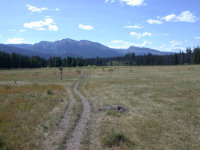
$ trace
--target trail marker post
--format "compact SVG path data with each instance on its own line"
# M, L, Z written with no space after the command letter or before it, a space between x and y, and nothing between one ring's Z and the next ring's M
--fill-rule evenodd
M62 80L63 67L61 66L59 67L61 80Z

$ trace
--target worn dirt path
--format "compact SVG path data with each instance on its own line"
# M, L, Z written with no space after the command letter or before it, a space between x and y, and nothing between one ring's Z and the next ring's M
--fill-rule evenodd
M80 119L73 132L72 135L67 142L66 146L66 150L78 150L80 147L81 139L82 141L84 131L88 122L90 118L90 104L89 104L87 99L77 90L77 88L80 82L80 79L75 85L73 89L74 93L79 96L81 100L83 105L83 109Z
M62 141L66 134L72 112L73 108L72 110L75 101L71 91L67 89L66 89L68 93L69 97L69 104L66 110L62 120L57 128L55 129L54 130L53 134L46 139L43 144L43 148L51 150L51 149L54 150L59 148L60 141Z

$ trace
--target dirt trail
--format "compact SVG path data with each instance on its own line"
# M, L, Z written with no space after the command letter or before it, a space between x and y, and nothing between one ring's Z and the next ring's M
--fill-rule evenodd
M54 131L51 136L48 136L48 138L46 138L44 142L42 147L46 149L47 149L51 150L50 149L54 150L59 148L60 141L62 141L66 134L72 112L72 109L75 101L71 91L67 89L66 89L68 93L69 97L69 104L66 110L62 120L59 125Z
M89 122L90 116L90 104L89 104L87 99L77 90L77 88L80 82L80 79L75 85L73 89L74 93L79 96L83 104L83 111L81 115L80 119L73 132L71 138L67 141L66 150L78 150L80 147L81 139L83 138L83 134L86 127L88 120Z

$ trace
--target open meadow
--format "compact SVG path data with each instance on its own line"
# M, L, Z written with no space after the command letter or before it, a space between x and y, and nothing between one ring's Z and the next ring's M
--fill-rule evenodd
M66 69L63 73L64 78L61 82L60 77L60 73L57 68L53 69L34 69L14 70L10 70L0 71L0 149L17 149L21 150L30 149L53 149L63 141L63 138L67 135L56 136L57 132L56 133L57 127L60 123L69 104L69 98L67 90L70 90L74 83L78 78L80 74L76 69ZM78 115L80 108L74 108L73 114L77 116L69 118L74 122ZM53 139L49 138L52 137Z
M133 149L137 150L141 149L148 150L200 150L200 66L154 66L150 67L112 67L89 69L89 76L82 83L79 90L89 99L91 104L93 107L93 116L91 120L91 149L105 149L105 147L113 147L110 149ZM99 112L98 110L103 106L113 106L118 105L126 107L128 111L124 113L117 113L114 111ZM117 139L121 139L121 143L117 143Z
M109 67L103 67L63 68L63 79L61 82L58 68L31 69L15 70L0 70L0 150L13 149L21 150L38 149L66 149L66 141L70 140L70 136L75 133L76 129L82 117L84 123L84 117L83 113L86 108L83 99L87 99L90 105L91 110L87 112L90 116L85 129L84 128L80 144L78 149L87 150L85 149L98 150L106 149L115 150L200 150L200 65L185 65L183 66L145 66L119 67L115 66ZM106 109L116 106L122 107L126 110L122 112L112 109ZM82 95L80 96L74 88L75 84L79 79L80 83L77 88Z

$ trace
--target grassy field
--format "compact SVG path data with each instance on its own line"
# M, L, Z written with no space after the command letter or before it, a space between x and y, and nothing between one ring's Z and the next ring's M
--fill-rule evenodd
M97 150L110 148L109 149L160 150L200 150L200 66L169 66L159 67L155 66L153 67L112 67L89 69L89 77L83 80L80 89L83 94L89 99L91 104L93 107L93 114L91 126L91 142L90 149L95 149ZM110 111L104 112L100 112L97 110L103 106L113 106L115 105L119 105L129 109L124 113L118 113Z
M47 136L51 136L51 133L59 123L68 104L68 97L66 89L70 90L79 77L81 72L86 72L85 77L81 79L79 90L89 101L92 108L92 113L85 136L82 149L100 150L104 149L123 150L200 150L200 66L148 66L139 67L135 66L131 67L99 67L77 68L64 68L63 79L61 82L59 72L57 68L13 70L0 70L0 149L18 149L22 150L37 149L41 149L40 145ZM81 113L82 108L79 98L74 95L76 101L73 107L73 111L69 128L72 130ZM125 107L128 111L121 113L110 110L101 113L98 109L107 106L114 106L119 105Z
M65 68L63 74L63 79L61 82L59 72L57 68L53 69L36 69L14 70L10 70L0 71L0 149L19 149L17 150L41 149L42 142L45 140L46 136L50 136L51 132L54 130L61 120L66 108L68 104L68 95L65 89L70 89L79 76L80 73L75 69Z

